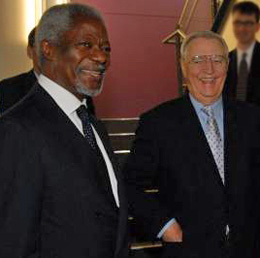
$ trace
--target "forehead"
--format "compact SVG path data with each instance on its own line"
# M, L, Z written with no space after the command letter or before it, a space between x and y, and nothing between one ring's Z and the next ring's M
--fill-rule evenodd
M100 41L108 41L108 37L107 32L105 26L102 21L100 21L96 19L90 19L82 17L81 17L74 19L74 24L72 29L64 33L65 40L68 41L76 41L82 39L86 39L84 38L91 39Z
M201 38L197 38L197 39L192 40L188 46L187 47L187 56L191 56L190 57L198 55L222 55L224 54L224 50L222 44L216 39Z
M235 11L232 16L233 16L233 20L249 20L256 21L256 15L254 13L250 14L242 13L239 11Z

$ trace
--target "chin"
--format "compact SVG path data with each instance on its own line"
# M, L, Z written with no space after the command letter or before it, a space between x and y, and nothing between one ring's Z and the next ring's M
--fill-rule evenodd
M98 88L92 89L86 86L80 85L80 84L76 86L76 88L77 92L86 96L94 97L98 95L102 92L103 88L103 82L102 84L97 87Z

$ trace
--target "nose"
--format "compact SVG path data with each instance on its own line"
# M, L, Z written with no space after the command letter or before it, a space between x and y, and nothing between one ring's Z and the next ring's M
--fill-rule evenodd
M211 60L207 60L205 63L204 70L209 74L215 73L214 72L214 68L213 61Z
M98 47L97 47L93 49L92 54L92 60L96 62L99 65L105 66L107 68L109 66L110 62L110 54L102 49Z

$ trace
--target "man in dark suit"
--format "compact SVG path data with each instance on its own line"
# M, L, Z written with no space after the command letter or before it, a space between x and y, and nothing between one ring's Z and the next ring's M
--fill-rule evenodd
M36 28L33 28L31 32L30 32L28 36L27 55L33 62L33 68L29 71L10 78L5 79L0 82L0 112L1 114L20 100L26 95L36 82L39 75L40 71L39 67L37 63L37 56L35 52L35 32Z
M223 99L221 95L226 75L228 64L228 49L223 39L218 35L212 32L207 31L194 33L187 37L183 43L181 51L183 72L188 84L189 94L185 97L167 102L142 115L131 154L124 171L127 183L129 201L131 210L138 224L149 239L161 238L163 242L163 257L204 258L220 258L224 257L241 258L257 257L255 251L257 213L254 209L256 205L257 197L254 191L256 181L254 177L251 153L259 154L257 140L259 136L260 116L259 109L244 103L229 102ZM159 192L156 196L147 194L143 191L154 186L158 187Z
M126 236L127 208L121 176L109 142L108 136L101 124L87 110L86 96L94 96L100 93L105 75L110 63L110 46L104 22L99 12L90 6L77 4L65 4L55 6L47 10L41 19L37 28L36 42L38 58L41 71L38 82L19 104L1 117L0 124L0 257L13 258L23 257L102 258L126 258L128 253Z
M35 40L36 26L29 34L28 39L27 52L27 56L31 59L33 64L33 68L29 71L10 78L5 79L0 82L0 114L1 114L13 106L19 101L27 94L37 81L40 74L40 69L38 64L36 51L35 44ZM94 104L92 98L88 95L87 101L90 112L95 115L95 109Z
M224 91L225 95L230 98L239 100L246 101L260 105L260 43L256 39L256 34L259 30L259 23L260 11L257 5L248 1L244 1L234 5L232 12L234 34L237 40L237 48L230 52L229 57L229 66L226 83Z

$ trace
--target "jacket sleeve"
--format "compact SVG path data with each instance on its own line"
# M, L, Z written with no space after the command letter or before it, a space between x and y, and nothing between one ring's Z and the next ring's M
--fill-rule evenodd
M143 115L140 119L139 126L136 132L136 137L129 157L123 170L123 174L125 178L127 189L127 195L129 202L129 212L133 215L136 222L141 228L145 236L149 238L155 239L158 234L166 223L172 219L168 212L167 208L163 204L160 199L160 188L159 193L151 194L146 193L145 190L154 186L160 172L160 152L158 144L157 129L158 123L148 115Z
M39 155L35 141L29 132L25 132L21 127L11 122L7 122L1 119L0 124L0 257L8 257L12 258L25 257L37 257L37 250L41 202L42 182L43 182L39 164L40 164Z

